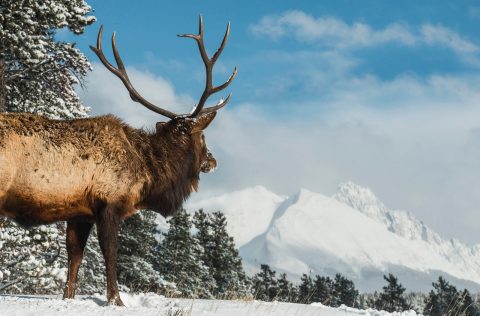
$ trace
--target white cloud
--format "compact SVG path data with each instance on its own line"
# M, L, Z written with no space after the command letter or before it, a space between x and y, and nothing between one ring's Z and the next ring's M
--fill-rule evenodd
M479 53L479 47L470 41L461 37L459 34L445 27L438 25L425 24L421 27L420 31L422 42L428 45L435 46L440 46L445 47L450 49L459 55L464 57L466 61L480 66L480 61L476 58L475 54Z
M80 91L80 96L83 102L92 108L91 115L98 115L110 113L114 114L136 127L153 127L155 122L168 120L166 118L149 110L139 103L133 102L130 97L127 90L118 78L104 68L103 64L97 63L93 63L94 71L88 76L86 84L86 90ZM161 77L129 67L127 70L129 76L135 88L141 95L154 104L160 107L175 113L189 113L195 102L190 96L176 93L171 83Z
M297 41L317 43L337 49L346 49L370 47L391 43L408 46L422 45L446 47L462 57L466 62L480 64L475 55L479 52L479 47L472 42L450 29L441 25L424 24L415 30L405 23L392 23L381 29L375 29L366 23L358 22L349 24L335 17L320 17L316 18L301 11L289 11L279 15L270 15L262 17L259 22L250 26L251 32L258 36L266 36L275 40L292 35Z
M229 191L234 189L261 184L281 194L290 194L302 187L325 193L333 193L338 183L350 180L369 186L385 200L388 206L408 209L443 233L471 242L478 241L476 222L480 221L478 186L480 175L480 90L480 76L432 76L425 79L404 75L385 82L374 76L356 77L342 69L325 91L326 95L319 101L298 102L290 105L294 111L308 114L289 117L271 115L261 109L277 109L277 105L242 104L222 109L213 123L206 131L207 141L219 163L216 173L203 175L198 195ZM135 126L153 127L155 121L166 119L131 101L125 89L116 77L96 65L96 69L89 77L88 91L82 93L82 100L92 107L94 114L113 113ZM128 69L133 82L146 97L172 111L187 112L194 101L192 97L177 94L171 84L162 78L133 69Z
M308 42L315 42L320 40L329 45L339 47L370 46L388 42L399 42L410 45L414 43L416 39L404 24L392 24L380 31L373 30L369 25L362 23L355 23L350 25L336 18L330 17L325 17L315 18L301 11L289 11L282 15L278 15L264 16L259 23L253 25L249 28L255 35L264 35L276 39L293 34L297 40Z
M448 236L454 236L470 242L479 240L472 219L479 220L478 207L480 200L478 193L478 180L480 176L480 151L475 146L480 143L480 106L479 77L432 77L427 80L404 76L388 82L383 82L375 78L353 79L359 82L346 91L333 90L330 97L329 112L311 112L310 116L278 119L261 112L259 106L246 104L222 111L212 126L207 131L207 139L220 163L216 174L202 177L202 190L224 191L258 184L262 184L278 193L290 194L302 187L324 193L333 193L338 183L350 180L369 186L385 200L388 206L409 209L432 226ZM396 106L374 106L381 103L399 103L408 105L400 109ZM294 104L299 107L312 105ZM318 108L326 106L318 104Z

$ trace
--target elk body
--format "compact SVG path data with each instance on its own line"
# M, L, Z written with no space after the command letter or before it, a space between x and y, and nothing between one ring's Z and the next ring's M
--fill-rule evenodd
M229 31L229 26L220 47L211 59L207 56L203 42L203 24L200 16L199 35L179 35L195 39L206 68L206 86L198 105L191 115L178 115L153 105L138 94L131 84L116 47L115 32L112 38L112 46L117 68L108 62L102 52L102 27L99 31L96 48L91 47L106 67L122 80L134 101L138 102L155 112L170 118L169 122L158 122L153 133L131 127L112 115L66 121L52 120L34 114L0 114L0 216L8 217L25 226L39 225L62 221L67 221L66 241L69 269L63 298L74 298L78 272L87 240L93 225L97 227L99 242L105 260L107 277L107 299L110 304L123 305L118 292L116 269L117 235L120 221L143 209L151 209L165 216L173 214L193 190L198 190L199 172L208 172L215 168L217 163L206 146L203 131L215 117L217 110L226 105L230 96L215 106L204 108L205 102L210 95L227 87L236 75L236 68L228 81L217 87L212 86L212 67L225 46Z

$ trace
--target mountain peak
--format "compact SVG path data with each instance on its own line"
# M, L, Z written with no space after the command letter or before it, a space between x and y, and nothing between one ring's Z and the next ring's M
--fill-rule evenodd
M437 245L445 242L437 233L432 230L421 221L417 219L409 212L401 210L389 210L378 197L368 188L356 184L353 182L349 181L339 185L337 193L332 197L335 199L363 213L373 219L385 225L389 231L411 240L421 240L430 242Z
M275 211L285 198L270 191L261 185L250 187L201 200L195 201L188 201L186 207L189 212L195 211L201 208L207 212L218 211L222 211L228 219L228 228L230 233L234 236L237 246L242 246L258 235L264 232L268 227Z
M333 276L338 272L358 281L358 287L367 290L378 289L384 283L383 274L390 272L396 274L411 290L426 290L439 275L448 276L463 286L476 291L480 288L480 267L477 263L480 257L480 246L471 248L457 241L446 241L407 211L387 209L380 199L369 189L349 181L340 185L336 194L332 198L303 188L287 198L278 195L261 186L255 186L213 197L194 203L189 201L188 206L191 211L203 208L206 212L220 210L224 212L228 220L227 228L234 238L239 249L247 272L256 273L259 263L266 263L280 273L285 272L294 277L298 277L303 273L310 271L314 273Z
M337 192L333 197L333 198L350 206L353 208L358 210L370 217L384 220L387 212L387 208L385 206L375 194L368 188L358 185L351 181L339 184Z

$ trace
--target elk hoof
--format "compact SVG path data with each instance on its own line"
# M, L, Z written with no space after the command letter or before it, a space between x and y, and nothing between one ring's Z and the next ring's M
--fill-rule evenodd
M75 295L75 290L68 286L66 286L64 290L63 297L63 299L73 299Z
M107 305L110 306L120 306L124 307L125 306L119 295L117 295L112 298L108 300Z

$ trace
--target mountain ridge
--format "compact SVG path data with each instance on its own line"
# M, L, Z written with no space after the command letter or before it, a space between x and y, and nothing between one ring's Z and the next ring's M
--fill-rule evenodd
M285 271L292 279L297 279L304 273L308 273L333 276L337 271L354 280L361 290L369 291L381 288L384 282L383 274L394 272L409 290L427 290L438 276L443 275L458 285L476 291L480 290L480 258L479 246L468 246L456 240L443 240L441 236L415 217L410 212L388 209L370 189L359 186L350 181L340 185L336 194L331 197L303 189L288 197L281 197L260 186L237 191L217 197L189 204L188 209L223 210L229 223L227 227L239 246L247 273L257 272L260 264L265 263L280 273Z

